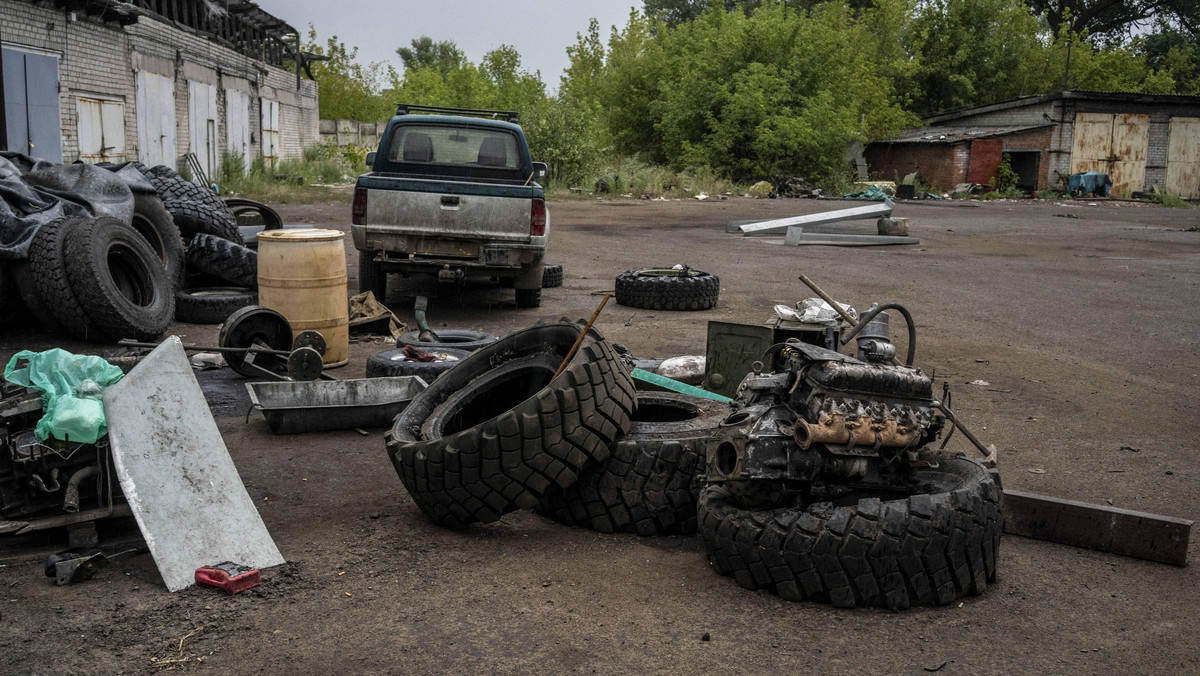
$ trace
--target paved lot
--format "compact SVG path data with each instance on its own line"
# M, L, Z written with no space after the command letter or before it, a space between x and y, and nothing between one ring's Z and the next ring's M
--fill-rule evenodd
M321 673L607 673L686 672L923 673L945 664L940 673L1194 673L1200 670L1200 582L1195 567L1177 568L1011 537L1001 543L1000 579L986 594L951 607L894 613L790 603L744 590L711 570L695 537L646 539L566 528L525 512L460 535L431 526L414 507L385 457L381 432L272 437L259 416L220 418L227 445L289 565L266 574L262 588L230 599L208 588L165 593L147 556L120 564L78 588L57 588L41 575L40 560L60 544L50 537L0 541L0 673L143 673L169 666L193 671ZM1200 511L1200 473L1195 464L1200 384L1200 231L1200 212L1120 204L946 203L903 204L920 246L891 248L782 247L779 240L741 238L723 232L727 220L816 212L842 203L732 199L706 202L569 202L552 204L552 258L566 268L565 286L546 291L543 308L517 311L507 288L438 289L429 314L438 323L502 334L543 318L588 317L617 272L627 268L681 262L721 275L722 295L717 310L698 313L652 312L609 305L598 324L605 334L647 357L703 353L707 320L763 322L775 303L792 303L809 295L795 277L804 271L835 296L864 309L872 300L904 302L919 323L917 363L952 384L957 409L980 437L999 446L1005 486L1193 519ZM0 337L0 355L53 346L101 352L27 327L10 325ZM346 204L281 208L287 221L345 227ZM338 376L361 376L365 358L384 343L352 344L352 361ZM242 384L223 371L217 385L235 411ZM402 318L411 319L412 288L407 286L388 297ZM186 342L215 340L212 328L179 325ZM106 529L115 540L137 533L126 522Z

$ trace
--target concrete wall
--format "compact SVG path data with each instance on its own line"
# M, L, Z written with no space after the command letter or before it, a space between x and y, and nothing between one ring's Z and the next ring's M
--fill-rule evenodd
M322 142L342 147L349 145L365 146L371 150L377 150L381 136L387 125L388 121L372 122L362 122L344 119L320 120L320 135Z
M294 73L271 66L148 16L122 29L115 23L105 24L78 11L73 22L69 12L18 0L0 0L0 31L5 45L52 54L59 58L60 99L63 159L69 163L79 158L77 99L92 93L124 102L127 159L138 159L136 92L136 72L144 70L175 79L176 142L178 155L189 152L188 103L188 79L215 85L218 97L218 147L222 154L227 150L225 89L249 91L251 104L252 156L260 153L261 134L260 97L280 102L281 156L298 157L304 148L320 141L316 83L302 78L298 89Z

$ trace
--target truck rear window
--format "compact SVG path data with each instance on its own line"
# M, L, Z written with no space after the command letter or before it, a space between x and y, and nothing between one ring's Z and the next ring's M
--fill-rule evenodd
M516 136L503 130L493 129L456 127L437 125L402 125L394 134L388 156L389 161L404 163L422 163L515 170L520 168L520 155Z

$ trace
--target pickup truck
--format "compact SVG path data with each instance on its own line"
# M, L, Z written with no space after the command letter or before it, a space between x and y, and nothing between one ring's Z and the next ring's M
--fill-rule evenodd
M378 150L366 156L371 171L358 177L352 203L352 238L359 255L360 291L371 290L380 301L385 303L388 273L436 275L441 282L460 283L469 278L490 278L513 284L517 307L528 308L540 306L543 266L550 225L543 189L534 179L546 176L546 164L532 162L527 142L514 112L440 108L402 104L383 132Z

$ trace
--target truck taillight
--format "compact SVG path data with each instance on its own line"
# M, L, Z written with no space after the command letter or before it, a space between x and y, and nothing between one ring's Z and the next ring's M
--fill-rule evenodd
M365 224L365 219L367 211L367 189L360 186L355 188L352 205L352 224L361 225Z
M530 231L531 236L541 236L545 235L547 216L545 200L541 198L534 198L532 201Z

